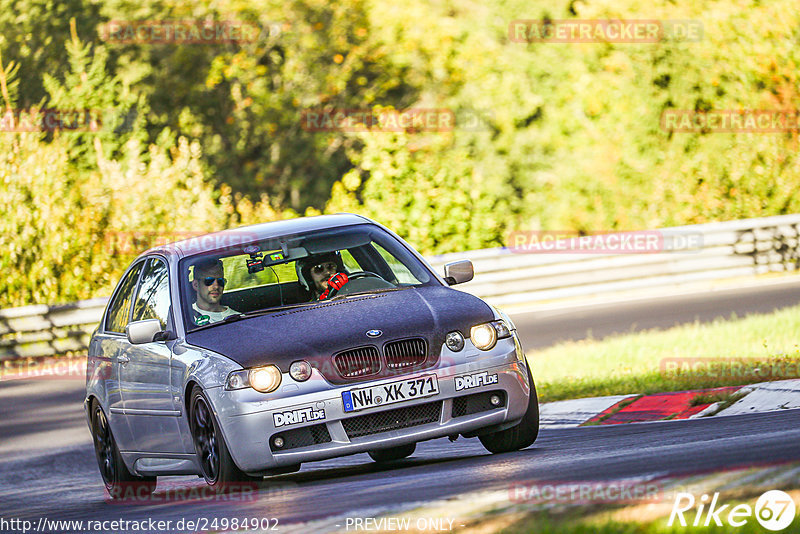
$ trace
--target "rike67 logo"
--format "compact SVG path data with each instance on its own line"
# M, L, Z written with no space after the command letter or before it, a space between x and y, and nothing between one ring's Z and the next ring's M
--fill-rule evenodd
M729 504L719 505L719 493L714 493L710 499L707 494L703 494L697 503L694 496L690 493L677 493L667 525L671 528L676 518L681 526L687 526L687 516L692 526L710 526L712 522L717 526L742 527L754 516L758 523L764 528L771 531L780 531L787 528L794 521L796 509L795 503L790 495L780 490L770 490L761 495L756 502L754 510L749 504L739 504L731 508Z

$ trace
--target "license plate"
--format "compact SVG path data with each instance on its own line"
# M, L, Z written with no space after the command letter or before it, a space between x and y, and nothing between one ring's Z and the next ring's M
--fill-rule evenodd
M345 412L351 412L373 407L386 405L435 395L439 393L436 375L430 374L411 379L400 380L386 384L364 388L354 389L342 392L342 396Z

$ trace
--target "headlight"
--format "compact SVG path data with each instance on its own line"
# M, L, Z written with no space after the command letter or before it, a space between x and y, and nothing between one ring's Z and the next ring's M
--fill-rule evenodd
M454 352L459 352L464 348L465 342L463 335L458 331L453 331L446 335L445 343L448 348L449 349Z
M504 322L506 327L511 331L516 330L516 328L513 322L509 316L503 311L496 307L492 306L493 309L499 317Z
M241 371L235 371L229 374L226 381L225 390L235 390L244 388L249 387L249 382L247 376L248 371L246 369Z
M489 350L496 344L497 338L497 332L489 323L473 326L470 332L470 337L473 343L478 349L485 350Z
M309 379L312 373L312 367L308 362L304 361L296 361L291 364L289 372L290 376L295 380L299 382L305 381Z
M503 319L494 321L490 325L496 330L498 339L506 338L511 336L510 329Z
M249 372L249 380L251 387L263 393L267 393L275 390L281 384L281 371L276 367L271 365L266 367L251 369Z
M489 350L494 347L498 339L510 337L510 332L506 324L501 320L496 320L489 323L473 326L470 332L470 337L474 345L481 350Z
M229 374L226 383L225 390L232 390L250 387L262 393L268 393L274 391L281 384L281 372L274 364L269 366L235 371Z

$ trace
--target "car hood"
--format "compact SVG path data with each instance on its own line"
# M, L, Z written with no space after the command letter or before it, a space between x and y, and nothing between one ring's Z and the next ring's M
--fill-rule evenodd
M443 286L413 288L374 294L360 295L218 325L187 334L187 342L194 346L208 349L228 357L245 367L274 364L286 373L291 362L301 359L309 360L316 368L328 362L332 355L342 350L367 345L381 345L387 341L412 337L425 337L430 351L437 356L447 331L459 330L467 338L472 325L493 320L494 314L490 307L480 299L472 295ZM367 337L366 332L373 329L382 330L382 335L376 339Z

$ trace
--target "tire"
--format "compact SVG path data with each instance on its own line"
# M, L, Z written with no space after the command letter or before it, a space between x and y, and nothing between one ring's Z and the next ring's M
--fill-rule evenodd
M252 477L241 471L232 459L208 400L200 387L195 385L190 398L190 426L196 453L203 477L208 485L220 491L224 491L227 485L233 483L260 481L263 477Z
M416 447L416 443L410 443L412 444L403 445L390 448L377 450L368 452L369 456L376 462L381 463L396 461L407 457L414 453Z
M530 387L530 392L527 410L521 421L516 425L507 429L479 436L480 441L489 452L496 454L524 449L534 443L538 436L539 428L539 415L538 398L529 365L527 371Z
M157 486L157 476L138 476L130 473L124 462L114 439L106 416L100 404L96 401L92 403L91 414L93 443L100 473L109 496L113 499L147 499Z

